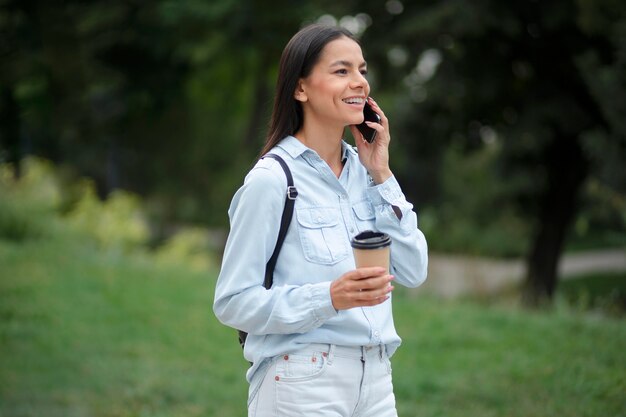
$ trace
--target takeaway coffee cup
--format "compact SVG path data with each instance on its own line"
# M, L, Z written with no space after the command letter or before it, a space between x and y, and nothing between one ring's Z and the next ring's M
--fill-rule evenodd
M385 268L389 273L389 265L391 238L388 234L368 230L360 233L352 238L351 243L353 250L355 262L357 268L364 267L380 266Z

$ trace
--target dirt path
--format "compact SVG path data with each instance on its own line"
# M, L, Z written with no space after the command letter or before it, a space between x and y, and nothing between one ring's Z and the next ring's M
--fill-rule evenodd
M429 257L429 276L427 281L418 291L433 292L446 298L453 298L464 295L491 295L499 293L520 284L525 274L525 263L521 260L505 260L436 254L431 253ZM592 272L621 271L626 271L626 249L597 251L577 253L564 256L559 265L559 275L564 279L570 279L578 275Z

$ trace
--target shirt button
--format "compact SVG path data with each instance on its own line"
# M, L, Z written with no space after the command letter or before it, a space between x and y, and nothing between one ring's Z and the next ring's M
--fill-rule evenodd
M323 218L322 217L318 217L316 220L317 223L321 223L323 220Z
M379 331L375 331L374 334L375 337L379 337L380 336L380 332Z

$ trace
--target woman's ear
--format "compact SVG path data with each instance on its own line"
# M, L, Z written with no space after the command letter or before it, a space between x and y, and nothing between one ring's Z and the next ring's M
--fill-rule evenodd
M304 87L301 79L300 81L299 79L296 89L294 93L294 98L298 101L303 102L307 102L308 98L304 90Z

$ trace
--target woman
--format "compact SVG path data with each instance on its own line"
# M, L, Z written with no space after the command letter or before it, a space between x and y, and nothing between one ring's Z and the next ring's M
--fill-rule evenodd
M411 205L406 200L389 167L389 125L383 111L369 95L366 64L356 37L342 28L313 25L300 30L287 44L281 58L274 106L267 141L262 153L275 153L287 161L299 194L295 202L295 212L275 267L273 285L268 291L262 286L265 266L275 247L285 198L286 177L278 162L270 158L260 159L233 198L229 212L231 227L216 288L214 311L219 320L229 326L249 332L243 355L253 364L246 374L250 385L248 404L249 416L396 416L389 358L401 343L393 324L391 302L392 281L410 287L417 287L426 279L427 247ZM392 237L391 276L383 267L355 268L349 239L361 231L372 229L387 233ZM378 132L374 143L367 143L355 126L364 121L363 110L366 99L381 118L381 123L367 123ZM356 141L356 149L342 141L345 126L349 126Z

